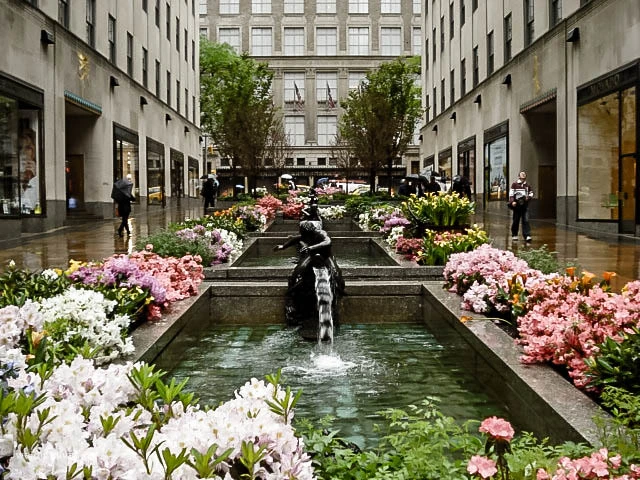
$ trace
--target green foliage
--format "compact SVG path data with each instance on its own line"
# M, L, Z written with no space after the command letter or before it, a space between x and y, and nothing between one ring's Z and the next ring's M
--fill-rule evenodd
M162 230L153 234L146 238L139 240L136 244L136 249L141 251L145 249L145 246L149 244L153 245L153 252L163 257L171 257L180 258L186 255L201 255L203 265L210 265L214 258L215 252L209 246L211 240L201 237L191 240L180 238L174 233L168 230Z
M345 207L346 213L352 216L353 218L357 218L359 215L369 211L375 207L388 204L389 202L378 196L363 195L355 196L351 195L345 202Z
M516 253L518 257L526 261L530 268L540 270L543 274L558 273L562 273L563 268L557 260L557 252L550 252L546 244L537 249L533 249L521 250Z
M621 342L608 337L599 346L599 354L585 360L589 368L589 375L592 385L602 387L609 386L621 388L635 395L640 395L640 329L634 327L631 332L623 334Z
M66 276L61 274L55 275L45 275L39 272L30 272L26 270L16 268L15 266L9 266L0 276L0 308L10 305L22 306L29 299L36 301L55 296L61 293L68 288L71 282Z
M475 210L475 203L470 201L465 197L461 197L456 193L450 194L444 193L436 195L428 195L424 197L418 197L412 194L402 205L402 211L406 218L411 221L417 237L421 237L425 229L431 226L443 227L458 226L468 224L470 216Z
M422 113L420 88L416 81L421 71L415 62L400 58L390 62L384 63L377 69L367 74L367 79L359 88L352 91L347 99L342 101L344 113L338 126L339 137L352 154L369 173L369 184L373 185L377 169L386 166L390 166L394 159L403 155L411 140Z
M605 418L601 417L594 418L594 422L598 425L599 442L610 451L620 453L627 463L640 463L640 397L617 387L605 387L601 395L602 406L614 416Z
M423 245L417 256L417 262L422 265L445 265L452 254L472 251L479 246L488 242L488 237L485 231L481 230L477 225L473 227L465 229L465 233L439 232L428 230L425 233Z
M338 432L326 430L324 425L319 428L304 422L298 422L298 430L302 432L307 450L312 455L318 479L365 480L371 479L400 480L460 480L469 478L466 469L468 462L472 455L485 455L485 442L478 432L479 422L475 421L459 422L442 414L437 408L435 399L430 398L423 401L420 406L409 406L407 410L389 409L379 413L385 418L385 425L377 427L385 432L376 448L364 451L340 438ZM559 458L566 456L576 458L590 454L593 448L586 445L569 442L556 446L548 445L547 439L540 441L527 432L512 440L508 448L502 448L504 466L511 480L534 480L539 467L553 472Z

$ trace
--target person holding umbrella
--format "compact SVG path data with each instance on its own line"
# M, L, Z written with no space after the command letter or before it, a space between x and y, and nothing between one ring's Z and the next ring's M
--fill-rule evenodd
M121 223L118 229L118 235L123 238L123 232L125 229L128 235L131 234L128 221L131 211L131 202L136 200L135 199L132 194L133 183L127 178L122 178L114 183L112 190L111 197L117 204L118 210L118 214L121 218Z

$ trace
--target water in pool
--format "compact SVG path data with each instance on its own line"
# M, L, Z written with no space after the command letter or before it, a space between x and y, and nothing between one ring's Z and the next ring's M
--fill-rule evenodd
M340 436L363 447L372 447L377 441L374 425L383 421L378 412L386 408L405 408L412 403L416 405L429 395L441 398L440 408L444 413L462 420L473 418L479 420L491 415L508 416L504 409L492 399L472 375L467 373L457 357L440 344L422 325L342 325L332 345L322 345L302 340L295 331L278 326L217 326L208 331L180 334L155 363L176 378L190 377L188 386L200 399L201 403L213 405L232 399L234 391L252 377L263 379L265 375L282 370L283 382L295 391L302 389L303 394L296 408L296 415L316 420L328 414L335 417L334 427L340 429Z

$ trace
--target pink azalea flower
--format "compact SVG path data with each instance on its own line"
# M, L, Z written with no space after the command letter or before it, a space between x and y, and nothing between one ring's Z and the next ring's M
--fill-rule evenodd
M474 455L469 461L467 467L467 471L472 475L477 475L484 479L490 478L497 473L497 469L495 461L489 458L479 455Z
M479 432L486 433L493 438L498 440L511 441L515 433L514 429L509 422L503 419L494 416L485 419L480 425Z

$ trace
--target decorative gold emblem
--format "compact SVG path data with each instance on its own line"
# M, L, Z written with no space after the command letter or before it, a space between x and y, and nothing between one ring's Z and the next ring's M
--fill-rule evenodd
M540 93L541 87L539 79L539 60L537 54L533 56L533 82L534 94L538 95L539 91Z
M78 62L78 75L81 80L85 80L88 78L90 71L89 57L79 51L77 54Z

